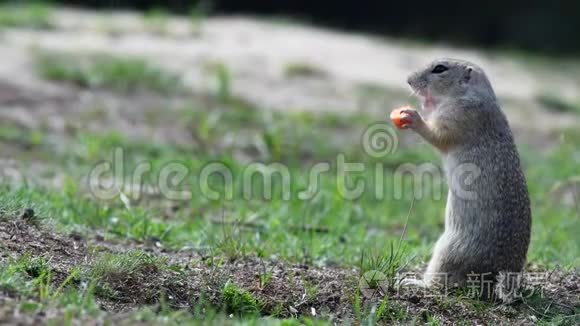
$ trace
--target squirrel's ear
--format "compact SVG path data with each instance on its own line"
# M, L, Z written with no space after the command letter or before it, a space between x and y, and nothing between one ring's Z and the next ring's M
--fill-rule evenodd
M473 67L467 67L467 68L463 76L462 81L463 84L467 84L470 81L473 69L471 68Z

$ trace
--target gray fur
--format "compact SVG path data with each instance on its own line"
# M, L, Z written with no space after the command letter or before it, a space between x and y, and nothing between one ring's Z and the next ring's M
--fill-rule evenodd
M482 69L469 62L451 59L440 59L410 76L408 81L415 92L424 95L428 89L435 102L435 110L423 120L418 114L410 127L441 151L449 188L445 220L445 229L438 241L424 277L425 284L429 286L435 283L434 274L446 273L448 284L462 286L466 284L468 274L490 273L493 278L501 272L521 272L525 265L531 230L531 213L526 181L520 165L520 160L507 119L500 108L490 82ZM444 64L449 69L440 75L431 72L437 64Z

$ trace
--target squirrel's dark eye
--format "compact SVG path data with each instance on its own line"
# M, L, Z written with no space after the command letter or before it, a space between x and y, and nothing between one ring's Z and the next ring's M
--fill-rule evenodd
M446 66L442 65L436 65L431 72L435 74L438 74L446 71L449 69Z

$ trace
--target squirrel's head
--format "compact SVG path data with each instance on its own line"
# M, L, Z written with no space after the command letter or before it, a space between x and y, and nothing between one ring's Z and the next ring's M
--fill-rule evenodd
M495 101L495 94L487 77L481 68L469 62L455 59L439 59L434 61L427 66L409 76L407 81L415 94L421 99L424 111L430 112L436 109L440 104L462 100L474 102L485 101Z

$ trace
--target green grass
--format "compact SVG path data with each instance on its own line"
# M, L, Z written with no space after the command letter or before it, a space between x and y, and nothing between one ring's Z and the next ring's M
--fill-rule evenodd
M207 1L195 1L190 10L189 14L189 18L191 25L192 31L195 35L199 35L204 19L210 14L212 10L211 6L211 2Z
M434 154L421 148L404 148L378 161L363 152L356 138L352 143L331 144L324 142L343 122L333 117L314 118L306 115L256 116L242 123L233 117L241 113L234 110L220 113L197 111L197 123L214 120L204 136L209 146L190 149L159 144L132 142L119 135L78 135L69 148L74 149L59 159L68 169L68 180L59 192L32 186L21 188L8 187L3 190L2 206L12 209L31 206L39 211L37 215L43 216L60 226L63 230L84 232L96 228L106 231L108 236L141 240L159 239L168 246L206 248L209 243L213 251L235 256L251 253L267 256L274 255L293 261L304 261L316 263L335 262L346 265L358 265L363 253L387 251L393 241L397 242L413 202L404 243L408 251L417 255L412 264L427 260L432 245L442 229L445 192L443 187L441 199L433 199L427 192L425 199L413 200L412 180L405 179L401 200L394 200L395 168L405 162L438 162ZM580 250L577 245L570 246L569 240L579 227L570 216L577 216L576 208L560 205L545 195L555 184L577 174L577 143L564 144L547 156L521 149L533 205L534 218L532 243L529 254L530 260L550 266L560 265L577 266ZM153 186L158 183L159 172L170 162L179 163L191 171L181 186L192 193L189 199L175 203L188 208L174 212L171 220L159 219L159 214L164 202L134 200L127 191L132 206L125 205L119 196L105 201L84 197L76 181L87 175L95 164L103 160L111 160L115 149L120 146L124 149L124 178L132 177L135 166L144 161L150 162L151 172L144 175L144 184ZM281 179L274 174L271 199L267 200L259 177L253 178L250 200L246 200L243 184L246 165L227 152L252 151L253 145L227 147L217 153L210 150L233 131L249 127L256 133L248 139L255 140L267 133L275 138L263 143L267 149L264 156L257 157L266 164L281 162L287 166L291 184L290 199L282 196ZM232 198L228 200L210 199L198 176L208 162L222 161L232 172ZM369 168L364 172L353 174L352 179L365 181L365 191L357 200L344 200L336 181L336 152L345 151L346 162L362 162ZM312 165L296 158L307 158L313 162L330 161L330 171L320 175L320 186L316 195L305 203L298 194L308 188L310 179L308 168ZM375 198L375 165L380 161L384 170L383 198ZM223 178L216 176L208 178L208 186L224 198ZM360 118L355 127L364 130L365 120ZM321 233L308 232L317 228L329 231ZM544 169L548 166L558 166L558 169ZM268 125L271 120L280 126ZM258 226L248 230L245 225ZM37 150L52 150L41 146ZM268 127L277 131L268 132Z
M548 110L558 112L571 113L575 113L580 114L580 103L571 103L557 96L549 94L540 94L536 96L536 101L541 105Z
M245 290L240 288L231 282L227 282L223 289L222 294L222 301L224 305L224 310L229 313L234 314L238 316L251 315L255 315L259 314L261 310L261 306L258 300L252 296L252 294Z
M372 286L383 280L366 273L378 271L389 283L400 267L424 265L436 240L443 228L445 189L441 198L434 199L428 191L425 198L413 199L412 180L405 180L401 199L394 199L395 170L402 163L439 162L435 153L424 146L401 147L394 153L378 159L368 156L361 147L360 135L375 119L363 114L349 115L266 112L258 111L244 103L227 100L227 105L219 108L199 108L194 105L176 109L182 117L175 128L191 128L192 147L129 139L120 133L102 134L78 133L67 139L67 152L55 153L47 140L50 135L30 136L34 131L16 128L2 130L0 141L10 143L24 139L39 156L50 154L56 170L64 174L64 183L56 190L30 184L21 186L3 185L0 206L4 216L19 216L25 208L33 208L43 223L52 224L60 231L91 235L97 230L107 239L124 240L129 239L147 243L159 243L169 249L190 248L210 257L228 257L234 259L249 255L315 265L337 265L346 268L356 267ZM579 231L577 208L560 204L546 194L555 184L578 175L580 135L572 130L565 132L560 145L547 153L540 154L524 147L520 148L533 206L534 218L529 262L551 268L557 266L572 268L579 266L580 245L572 240ZM180 163L190 171L181 187L191 192L189 199L169 201L160 196L133 198L129 192L106 200L88 196L83 182L96 163L111 159L116 148L122 148L124 156L122 176L129 179L140 162L148 162L152 170L143 177L144 185L157 185L159 173L170 163ZM116 275L129 275L151 267L164 274L168 263L139 252L100 255L80 276L92 284L97 295L113 298L122 296L114 288ZM222 308L235 316L232 322L262 323L260 302L250 292L231 282L224 285L218 307L211 317L220 322L224 317ZM284 198L279 179L273 179L272 199L264 199L264 188L259 181L252 184L253 198L244 198L244 173L248 159L265 163L282 163L287 167L292 185L289 198ZM199 183L199 174L208 162L224 162L232 173L232 199L208 199ZM352 303L360 321L383 322L412 319L390 297L382 298L373 309L355 296ZM361 162L367 167L366 171L353 174L350 181L364 180L366 191L356 200L343 199L336 178L337 153L343 153L347 162ZM28 293L37 293L33 278L26 273L2 270L0 283ZM309 186L309 168L317 162L330 162L330 171L320 175L318 193L308 200L301 199L298 194ZM157 320L163 316L177 320L187 319L181 311L154 312L145 308L134 314L135 320ZM223 179L209 177L209 187L224 194ZM306 284L305 299L317 296L319 284ZM85 300L68 293L68 286L49 298L71 295L71 302ZM267 285L270 277L267 270L255 280L262 287ZM384 182L378 186L375 182L377 165L384 174ZM377 186L384 191L383 199L374 197ZM332 139L343 134L350 135L335 143ZM178 207L167 215L168 204ZM210 316L209 309L200 315ZM400 239L406 225L405 238ZM286 322L275 320L273 324Z
M167 34L167 26L169 22L170 17L168 12L161 8L153 8L145 13L143 19L148 31L149 31L155 34L163 35Z
M73 284L78 277L78 270L73 270L65 280L57 284L53 283L49 260L41 256L36 256L26 253L16 259L11 259L0 264L0 293L20 297L19 310L23 313L40 313L58 310L62 312L58 317L50 317L46 320L53 322L62 322L69 324L74 320L82 318L95 318L102 314L96 302L91 285L83 289Z
M387 289L396 286L395 281L398 274L400 272L407 266L409 260L409 256L404 247L402 249L400 241L396 246L392 242L389 250L383 249L382 251L377 253L367 252L362 251L359 267L361 282L364 282L364 286L370 289Z
M15 143L28 148L33 148L40 145L44 142L43 134L40 130L33 131L22 129L6 123L0 123L0 140L12 143Z
M323 70L308 63L298 62L293 62L287 64L284 68L284 73L285 77L290 78L300 77L321 78L326 77L327 73Z
M217 98L224 102L228 102L232 100L232 78L231 73L228 67L224 63L218 62L210 62L205 65L204 69L207 76L212 79L213 91Z
M86 276L91 279L98 281L104 279L121 275L129 275L132 273L149 268L157 269L165 263L158 258L140 251L130 251L123 254L117 254L105 253L96 260L86 272Z
M133 295L139 300L157 300L159 295L158 287L149 284L145 286L145 281L154 275L158 275L166 265L166 261L157 257L140 251L133 250L120 254L114 254L106 252L96 259L83 274L83 278L92 284L95 284L95 294L102 297L123 301L125 297ZM141 283L142 287L133 293L124 293L133 289L134 285L139 286Z
M178 75L168 72L142 59L127 57L120 57L108 55L91 55L83 56L64 53L39 53L36 58L36 70L39 76L48 80L68 83L86 88L105 88L122 92L127 92L139 90L148 90L166 94L173 94L184 90L181 79Z
M52 9L46 4L45 4L32 1L28 3L14 2L0 3L0 29L5 28L23 28L44 29L52 27Z
M45 260L40 258L32 258L30 255L26 254L16 259L0 265L0 291L8 294L25 296L33 294L35 288L33 279L38 277L46 272L47 265Z

